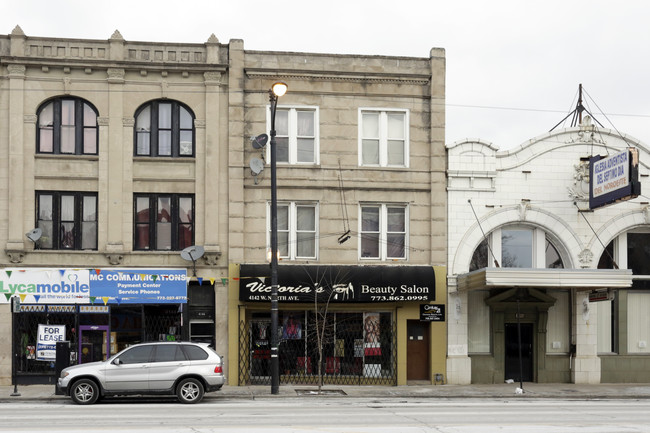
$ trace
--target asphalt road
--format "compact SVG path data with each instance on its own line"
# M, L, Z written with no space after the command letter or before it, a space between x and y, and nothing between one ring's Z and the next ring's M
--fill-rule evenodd
M0 431L20 433L69 432L118 432L122 433L149 432L174 433L251 432L294 433L299 432L396 433L427 432L447 433L466 432L535 433L650 432L650 400L568 400L540 399L530 400L500 399L428 399L307 397L303 399L207 400L197 405L182 405L171 399L146 399L137 398L106 400L92 406L77 406L69 401L29 402L6 403L0 406Z

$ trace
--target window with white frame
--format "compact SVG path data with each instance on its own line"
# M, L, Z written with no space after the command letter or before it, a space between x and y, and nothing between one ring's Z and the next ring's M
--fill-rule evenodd
M518 268L563 268L564 266L561 256L557 248L542 229L523 226L514 225L496 229L488 235L487 240L482 241L474 252L470 264L470 271L494 265L493 254L501 267ZM490 246L488 249L488 241Z
M313 259L317 258L318 241L318 206L314 203L286 202L277 204L278 247L280 258L292 260L301 259ZM270 202L267 208L268 215L267 220L267 244L270 248L271 225L270 220Z
M360 251L360 258L385 260L394 259L407 259L408 238L407 233L408 212L406 205L380 204L361 204L360 209L360 239L359 243Z
M318 127L318 107L293 107L279 106L276 111L275 123L276 133L276 160L278 163L293 164L319 164ZM267 113L269 126L270 124L270 108Z
M408 110L375 109L363 108L359 110L359 165L364 166L397 167L409 167L409 139L408 135L409 115Z

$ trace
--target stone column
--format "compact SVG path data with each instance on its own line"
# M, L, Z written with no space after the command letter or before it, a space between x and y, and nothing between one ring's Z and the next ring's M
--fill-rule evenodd
M448 294L448 344L447 375L446 382L450 384L463 385L471 383L471 359L468 355L468 313L467 309L468 301L468 296L467 292L457 292Z
M580 384L596 384L600 383L601 373L601 361L597 354L597 310L594 306L589 304L588 293L586 290L581 292L575 292L573 318L575 325L575 330L576 352L571 371L571 378L573 383Z
M227 167L223 162L222 154L227 156L227 152L222 151L221 129L227 129L227 116L222 114L220 108L221 100L220 95L221 73L217 71L204 72L205 96L205 122L195 121L197 140L197 179L204 179L202 185L197 184L197 214L199 210L199 206L203 206L204 236L206 259L210 265L216 265L221 253L221 244L226 240L220 236L227 234L227 228L222 230L222 223L226 222L228 205L227 190L222 190L222 183L228 183L224 171ZM201 140L201 145L199 145L199 136ZM198 196L201 191L201 197Z
M7 223L8 239L6 247L7 251L24 249L24 234L27 230L23 226L23 215L26 198L24 187L25 182L23 177L25 173L24 166L24 149L28 147L34 149L35 143L24 143L24 85L26 69L25 65L17 65L11 64L7 66L9 80L8 105L9 109L8 118L8 142L7 191L8 204L7 215ZM33 196L29 199L33 201Z
M106 224L102 230L100 226L100 233L106 231L106 252L110 254L116 254L124 251L124 242L123 235L124 231L131 232L125 226L124 209L133 209L126 201L124 184L131 181L132 176L128 176L124 166L132 163L132 151L127 151L133 147L133 121L130 117L124 122L123 97L125 70L110 67L107 71L108 79L108 126L100 125L101 130L100 139L100 172L99 187L100 193L106 197L105 208Z

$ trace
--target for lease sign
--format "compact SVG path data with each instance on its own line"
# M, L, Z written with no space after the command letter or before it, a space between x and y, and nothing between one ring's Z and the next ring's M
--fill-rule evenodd
M44 361L54 361L56 358L56 343L58 342L65 341L65 325L58 325L38 324L38 331L36 353L36 359Z

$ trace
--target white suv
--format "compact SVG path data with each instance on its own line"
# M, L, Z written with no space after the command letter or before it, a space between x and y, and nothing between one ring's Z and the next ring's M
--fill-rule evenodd
M204 393L219 390L225 382L221 357L206 344L183 342L154 342L134 345L103 361L71 366L63 369L57 383L57 388L65 395L69 395L75 403L87 405L95 403L100 397L112 395L132 395L175 394L182 403L196 403L202 400Z

